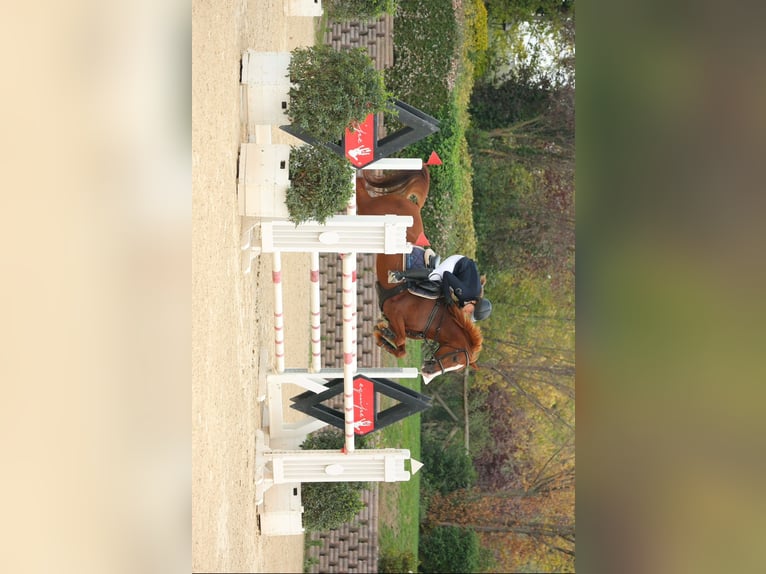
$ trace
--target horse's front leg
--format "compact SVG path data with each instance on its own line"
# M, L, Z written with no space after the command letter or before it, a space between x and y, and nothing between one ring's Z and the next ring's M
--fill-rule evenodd
M376 344L388 352L397 357L403 357L406 353L404 345L399 342L400 339L396 332L391 329L388 323L381 321L375 327L373 333L376 340Z
M389 319L389 326L395 335L395 339L393 342L396 346L397 350L394 354L398 357L403 357L406 353L405 345L406 343L406 326L403 316L399 315L394 320Z

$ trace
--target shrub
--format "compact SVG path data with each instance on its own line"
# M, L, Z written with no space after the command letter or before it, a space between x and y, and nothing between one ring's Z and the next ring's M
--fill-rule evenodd
M315 483L302 483L301 488L303 511L303 526L310 531L322 531L336 528L353 519L365 506L361 499L360 494L364 483L337 482Z
M396 11L397 0L330 0L327 7L328 16L330 20L372 19L376 19L385 13L392 14Z
M468 51L471 55L477 52L485 52L488 48L489 42L487 10L482 0L474 0L465 3L464 5L467 28L467 33L466 42Z
M418 565L417 561L411 552L402 552L396 553L392 552L388 552L381 555L378 562L378 573L385 573L397 574L411 572L416 572Z
M337 482L315 483L302 483L301 490L302 504L304 508L303 517L303 527L309 531L323 531L338 527L354 518L365 506L361 499L360 491L368 487L368 483L360 482ZM300 445L302 449L312 449L339 450L344 444L343 434L337 429L332 428L313 433ZM357 448L364 448L365 444L364 440L357 439L356 444Z
M311 47L297 48L291 52L291 59L288 69L291 84L287 115L293 125L320 141L333 142L340 140L346 128L365 119L368 114L393 110L390 94L386 91L382 73L376 70L365 50L360 48L341 51L336 51L326 44Z
M307 450L339 450L344 447L345 441L343 434L340 430L334 427L327 427L320 430L309 434L299 448ZM357 436L355 439L355 447L359 449L368 448L367 444L368 436Z
M290 214L290 220L297 223L311 219L324 223L326 219L344 209L355 190L352 181L353 170L347 160L325 148L305 145L298 147L292 147L290 158L289 173L291 184L286 194L286 205Z
M473 531L452 526L440 526L433 529L424 536L421 536L419 549L421 564L419 572L457 573L478 571L480 557L478 535Z
M443 447L441 443L429 440L422 443L422 455L424 468L422 480L426 483L427 487L438 491L442 494L446 494L455 490L472 486L476 482L477 474L471 459L460 446L451 445L447 448Z

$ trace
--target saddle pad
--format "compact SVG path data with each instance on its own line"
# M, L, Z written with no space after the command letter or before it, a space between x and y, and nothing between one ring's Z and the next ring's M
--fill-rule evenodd
M404 269L406 270L422 268L426 267L424 260L424 256L425 252L424 248L418 246L414 246L410 254L403 254L404 258Z
M407 287L408 291L414 295L433 300L438 299L441 295L441 287L440 283L432 281L421 281L416 283L409 282Z

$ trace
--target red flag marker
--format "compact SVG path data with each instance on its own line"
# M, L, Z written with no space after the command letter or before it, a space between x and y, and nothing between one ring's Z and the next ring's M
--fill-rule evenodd
M438 155L435 151L432 151L431 155L430 155L428 161L427 159L426 165L442 165L443 162L441 160Z

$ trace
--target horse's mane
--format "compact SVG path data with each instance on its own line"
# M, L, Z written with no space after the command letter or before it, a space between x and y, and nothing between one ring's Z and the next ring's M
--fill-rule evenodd
M483 338L481 331L472 320L470 315L465 313L456 304L449 306L450 312L457 323L464 331L469 341L470 352L471 356L471 362L475 361L482 348Z

